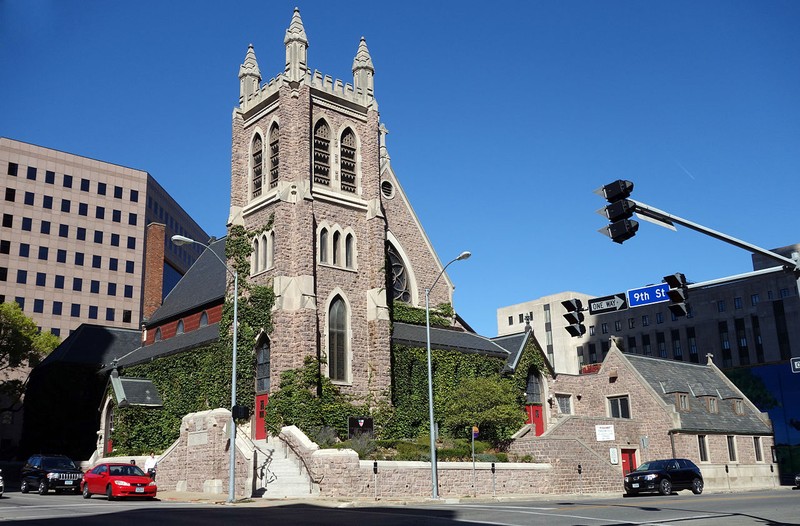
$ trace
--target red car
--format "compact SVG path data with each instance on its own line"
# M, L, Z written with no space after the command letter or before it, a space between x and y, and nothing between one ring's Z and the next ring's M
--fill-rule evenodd
M86 499L90 498L93 494L105 494L109 500L124 497L146 497L152 499L156 497L157 491L156 483L137 466L132 464L118 463L103 463L96 466L84 474L81 483L82 496Z

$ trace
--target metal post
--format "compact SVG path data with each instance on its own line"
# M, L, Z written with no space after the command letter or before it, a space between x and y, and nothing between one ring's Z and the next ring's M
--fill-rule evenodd
M475 435L474 428L470 430L472 439L471 438L472 454L472 472L473 496L476 496L477 492L476 477L475 452Z
M426 319L427 362L428 386L429 408L430 442L431 471L432 483L432 499L438 499L438 484L436 464L435 434L434 421L433 398L432 379L431 347L430 332L430 315L429 298L430 288L425 288Z
M237 357L238 323L238 272L234 270L234 304L233 327L232 361L231 394L231 423L232 429L231 434L230 451L229 494L227 502L231 503L235 501L235 488L236 440L236 424L234 416L234 407L236 406L237 386Z

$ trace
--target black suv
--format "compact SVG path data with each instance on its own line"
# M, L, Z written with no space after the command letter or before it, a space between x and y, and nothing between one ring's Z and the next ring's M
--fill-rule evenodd
M664 460L657 460L644 463L624 477L624 488L627 495L633 495L643 492L658 492L664 495L668 495L677 490L689 489L695 494L701 494L704 486L703 478L699 468L692 461L685 459L668 459Z
M27 461L21 470L21 482L20 489L22 493L27 493L32 489L37 490L39 494L43 495L52 489L59 493L66 491L71 491L76 494L80 492L80 483L83 473L70 458L62 455L33 455Z

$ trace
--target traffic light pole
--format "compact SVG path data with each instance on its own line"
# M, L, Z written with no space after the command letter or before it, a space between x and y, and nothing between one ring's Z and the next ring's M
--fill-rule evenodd
M676 230L673 224L678 224L722 241L755 254L759 254L781 263L784 269L793 272L797 278L797 289L800 294L800 257L797 253L793 254L793 258L788 258L776 253L714 230L680 217L673 215L641 202L630 199L629 201L634 205L635 213L644 219L669 229Z

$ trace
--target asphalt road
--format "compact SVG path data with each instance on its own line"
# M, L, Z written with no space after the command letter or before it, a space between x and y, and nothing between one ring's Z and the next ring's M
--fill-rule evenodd
M354 503L327 501L312 502L272 501L256 501L226 505L191 502L159 501L109 501L96 497L86 501L79 496L8 493L0 501L0 526L13 524L67 526L131 525L136 524L170 525L189 524L196 526L228 524L269 524L367 526L432 525L439 526L461 524L504 526L542 525L552 526L573 525L601 526L622 525L756 525L800 525L800 492L782 486L771 491L693 495L687 492L665 496L640 496L636 498L576 496L518 499L506 501L479 501L464 498L459 501L380 502L364 501Z

